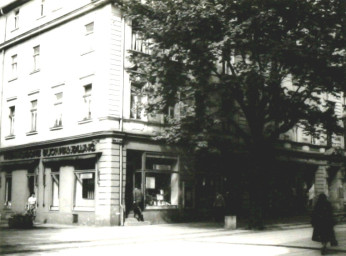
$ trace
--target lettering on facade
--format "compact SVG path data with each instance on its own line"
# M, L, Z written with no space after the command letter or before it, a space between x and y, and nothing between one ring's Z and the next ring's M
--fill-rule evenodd
M95 152L96 148L94 143L91 143L87 144L83 144L68 146L64 146L51 148L43 149L43 157L56 156L64 155L79 154L86 153Z
M43 157L56 156L70 155L75 154L89 153L94 152L96 151L95 144L93 143L85 143L87 144L82 144L67 146L56 147L43 149ZM30 159L37 158L41 157L41 150L39 149L34 149L30 150L19 150L15 151L7 152L4 153L4 160L25 159Z
M39 149L36 149L32 150L19 150L15 151L7 152L4 153L4 160L22 159L40 158L39 157L41 156L41 150Z

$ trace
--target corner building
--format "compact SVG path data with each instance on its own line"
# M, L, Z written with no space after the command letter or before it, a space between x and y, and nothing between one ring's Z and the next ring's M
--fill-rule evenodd
M181 158L175 149L154 142L151 137L163 124L163 116L146 116L136 102L145 100L145 96L134 95L126 70L128 50L137 50L140 43L132 33L131 28L111 1L103 0L32 0L2 1L0 19L1 120L0 149L0 210L2 219L16 212L24 212L27 200L31 193L36 194L38 204L36 220L40 222L89 225L123 225L132 208L132 191L135 185L142 189L145 199L144 219L153 223L167 222L179 217L185 208L193 206L192 178L181 167Z

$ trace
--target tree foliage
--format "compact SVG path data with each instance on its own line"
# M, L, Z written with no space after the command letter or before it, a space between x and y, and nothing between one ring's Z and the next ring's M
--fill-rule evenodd
M345 1L341 0L189 0L124 0L119 3L126 17L133 22L133 28L141 37L151 54L132 52L131 59L135 66L132 76L133 81L149 82L151 99L147 110L158 113L167 112L168 107L180 102L180 111L184 109L179 118L170 120L170 126L158 137L171 142L189 145L195 150L206 149L218 152L233 145L236 138L240 138L251 148L273 141L296 125L304 126L308 132L317 137L328 128L340 133L335 114L322 104L320 95L326 92L334 94L343 91L345 72ZM247 125L242 125L237 117L245 118Z

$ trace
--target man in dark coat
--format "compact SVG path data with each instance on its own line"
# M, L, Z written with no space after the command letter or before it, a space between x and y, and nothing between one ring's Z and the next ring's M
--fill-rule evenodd
M141 190L136 187L135 187L133 191L133 203L134 217L136 218L140 221L144 221L144 218L142 212L143 199L143 195L141 191ZM136 217L137 216L139 217Z
M311 222L313 227L313 233L312 240L315 241L321 242L323 246L321 252L323 256L326 252L326 247L328 242L330 242L332 246L337 245L337 242L335 238L334 228L335 222L332 211L332 207L325 194L321 193L319 196L313 211L312 218Z

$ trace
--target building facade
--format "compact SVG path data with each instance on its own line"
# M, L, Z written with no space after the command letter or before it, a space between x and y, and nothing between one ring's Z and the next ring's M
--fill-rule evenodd
M169 222L185 218L195 219L204 214L208 216L216 192L236 194L232 203L235 207L246 211L247 194L222 166L202 166L197 175L186 165L178 149L154 141L151 136L164 125L164 115L146 115L141 103L146 103L146 97L141 88L131 85L127 68L131 66L127 59L129 51L148 51L111 0L23 0L19 1L7 0L0 3L0 68L1 76L0 106L0 209L1 217L5 218L15 212L24 212L28 198L32 192L36 194L38 206L36 219L40 222L91 225L123 225L131 211L133 199L132 194L134 187L140 187L144 196L144 218L152 223ZM278 193L272 193L272 207L279 209L305 209L309 201L309 193L315 198L321 192L327 193L336 209L343 210L346 197L344 158L344 141L341 135L317 140L305 135L298 127L281 136L278 149L277 177L273 179ZM324 95L324 100L332 102L341 119L345 103L343 95L336 97ZM246 167L246 160L235 154L232 166L240 176Z
M151 137L163 124L163 116L146 116L137 103L146 99L133 95L126 68L128 50L138 50L139 41L132 34L131 28L111 1L68 0L34 0L30 1L7 1L1 5L0 31L1 73L1 90L0 211L3 218L15 212L24 212L27 199L32 192L36 194L38 204L36 220L43 222L91 224L100 225L122 225L132 206L132 191L135 185L142 189L145 199L144 218L153 223L168 221L178 215L185 206L191 205L192 193L188 184L190 177L185 178L177 150L154 142Z

